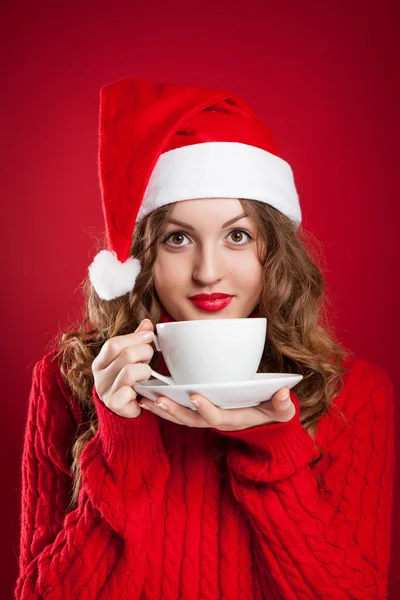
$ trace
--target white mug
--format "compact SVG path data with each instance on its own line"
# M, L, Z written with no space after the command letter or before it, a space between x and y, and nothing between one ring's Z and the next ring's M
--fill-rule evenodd
M157 333L154 337L154 342L157 350L162 352L164 360L175 383L179 385L199 383L221 383L245 381L253 379L261 361L266 339L267 318L243 318L178 321L156 324ZM155 376L161 375L154 371Z

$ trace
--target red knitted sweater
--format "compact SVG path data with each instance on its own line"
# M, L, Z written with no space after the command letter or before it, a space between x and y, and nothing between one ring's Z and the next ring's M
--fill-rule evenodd
M335 399L333 407L319 421L315 443L324 449L324 456L314 467L308 464L320 454L299 418L300 403L294 391L290 393L297 413L289 422L263 425L240 431L229 432L180 426L145 410L134 419L120 417L104 406L93 387L93 399L98 417L98 431L87 444L80 459L83 479L78 506L67 514L71 485L71 447L83 414L65 386L51 351L35 364L23 447L20 571L14 594L17 599L103 600L168 600L313 599L385 599L387 590L394 468L394 406L392 382L383 369L363 360L349 360L343 392ZM212 455L227 443L228 457L219 464ZM343 412L347 426L336 407Z

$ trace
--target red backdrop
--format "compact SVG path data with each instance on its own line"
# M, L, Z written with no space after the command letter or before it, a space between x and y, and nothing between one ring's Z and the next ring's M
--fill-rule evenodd
M285 159L293 166L304 217L303 225L323 243L328 291L336 309L333 318L339 338L360 357L385 368L398 390L396 295L393 274L398 271L398 192L399 90L394 83L399 80L395 2L356 3L349 0L334 3L251 1L233 3L208 1L198 4L172 0L164 2L119 3L86 3L14 2L3 5L2 34L4 65L2 84L2 191L4 259L2 263L4 291L1 298L3 319L3 399L2 466L3 470L1 563L3 567L2 598L10 597L16 579L19 538L20 462L32 366L42 356L55 332L77 317L81 303L79 286L94 255L92 234L101 232L103 224L96 167L99 86L121 77L133 75L189 84L222 87L242 95L268 123ZM400 519L394 511L390 598L397 599L400 585Z

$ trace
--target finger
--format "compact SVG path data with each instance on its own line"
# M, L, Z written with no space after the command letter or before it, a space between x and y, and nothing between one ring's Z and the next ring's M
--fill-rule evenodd
M204 428L210 426L197 411L191 409L181 405L167 397L160 396L153 406L159 415L162 410L162 415L169 414L180 423L178 424L183 424L189 427L200 427ZM164 409L158 406L162 403L166 408Z
M134 333L149 332L154 332L154 327L150 319L144 319L140 324ZM151 345L154 339L153 335L152 338L146 340L142 340L142 344L146 344L148 348L152 349L150 357L143 359L142 362L149 364L152 359L154 353L154 349Z
M207 398L199 394L192 394L190 397L192 403L193 403L206 426L223 429L224 427L228 427L230 429L239 428L243 428L250 425L254 425L254 415L252 411L251 415L244 408L224 410L215 405ZM261 415L259 423L262 423Z
M294 415L296 411L295 407L291 399L290 394L290 388L282 388L273 396L272 401L273 404L280 421L286 421L291 419Z
M285 387L284 387L274 394L272 401L274 405L277 409L282 410L286 408L291 402L290 396L290 392L289 388Z
M139 337L139 333L146 331L154 333L154 327L152 323L149 319L144 319L139 325L135 332L120 336L116 336L107 340L103 345L98 355L93 361L93 365L99 370L107 368L121 352L125 348L133 345L137 345L145 343L149 343L153 340L143 340Z
M111 410L117 414L127 418L133 418L138 416L140 412L136 398L136 393L128 385L121 388L114 394L104 400L104 404Z
M162 417L164 419L175 423L180 425L185 424L172 415L170 410L166 410L156 405L155 401L148 401L140 400L139 406L148 412L151 412L158 416ZM158 402L161 400L160 398L156 401Z
M110 379L114 381L111 386L111 394L116 393L121 387L128 386L132 387L134 393L136 393L133 387L136 383L149 380L151 373L149 365L139 362L134 364L125 364L123 368L116 374L115 378Z
M121 380L123 381L122 385L134 385L137 381L141 381L147 379L151 376L151 370L149 366L149 362L153 356L154 351L151 345L143 342L139 345L129 346L123 349L107 368L103 370L103 376L109 380L114 382L113 389L116 390L121 384ZM135 372L139 373L135 378ZM143 370L143 365L146 368Z

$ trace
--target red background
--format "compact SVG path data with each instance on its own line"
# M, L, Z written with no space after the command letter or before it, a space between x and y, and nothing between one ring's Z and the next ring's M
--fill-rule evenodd
M359 356L384 368L392 378L397 393L399 383L396 278L398 272L398 175L399 113L398 30L395 2L281 2L263 1L190 3L172 0L162 3L90 3L3 2L1 42L4 61L1 101L2 130L3 292L1 299L3 319L3 425L1 450L2 478L2 598L10 597L16 577L19 538L20 462L32 366L42 356L54 334L78 316L81 299L79 287L94 254L92 235L104 229L96 170L99 88L106 83L130 75L149 77L157 81L220 87L239 93L269 125L283 156L293 167L304 217L303 225L323 243L328 291L336 309L332 316L339 338ZM396 599L400 585L400 519L394 510L390 597ZM396 483L395 507L399 498Z

